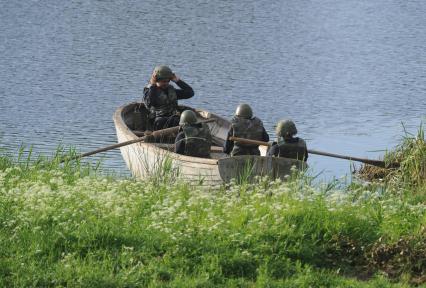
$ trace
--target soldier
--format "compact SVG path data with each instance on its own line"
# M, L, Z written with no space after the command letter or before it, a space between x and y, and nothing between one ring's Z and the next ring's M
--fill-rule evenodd
M296 124L291 120L282 120L278 122L276 127L277 143L275 142L273 146L268 150L267 156L272 156L288 158L296 159L307 162L308 154L306 143L303 139L293 136L297 134Z
M168 66L161 65L156 67L153 72L149 84L144 89L144 95L143 99L146 107L150 110L151 116L154 120L154 130L163 129L169 127L178 126L179 118L176 114L177 112L178 100L183 99L187 99L193 97L194 93L193 89L176 75L172 71ZM181 89L175 89L170 83L171 80Z
M250 139L252 140L269 141L269 136L266 131L261 120L257 117L253 117L252 108L247 104L240 104L237 108L234 116L231 121L231 127L228 133L227 139L224 145L224 153L231 154L231 156L246 155L260 155L259 146L250 144L245 144L228 140L232 136L242 138Z
M211 133L208 127L205 123L201 123L197 122L196 115L193 111L189 110L185 110L181 115L179 124L181 127L179 132L175 140L175 152L179 154L198 157L209 158L212 141Z

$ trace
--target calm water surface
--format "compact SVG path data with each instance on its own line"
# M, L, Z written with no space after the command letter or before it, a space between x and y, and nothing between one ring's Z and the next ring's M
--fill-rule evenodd
M250 103L271 133L277 119L289 117L294 119L302 137L306 138L310 148L357 156L376 157L383 152L376 151L394 147L403 135L402 121L410 132L415 132L421 121L426 119L426 2L422 0L272 1L176 1L157 5L159 1L0 1L0 145L15 151L19 144L34 144L34 150L49 154L61 143L74 146L83 152L116 142L112 118L113 111L122 104L138 100L154 66L163 63L168 64L195 89L197 95L183 104L204 108L229 118L240 101ZM350 162L311 155L309 164L326 177L339 177L349 172ZM104 166L119 173L127 173L119 151L105 154Z

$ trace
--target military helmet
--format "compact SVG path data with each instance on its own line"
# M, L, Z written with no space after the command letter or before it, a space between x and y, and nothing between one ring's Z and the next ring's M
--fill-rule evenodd
M235 114L237 116L249 119L252 118L253 114L251 107L247 104L240 104L237 108Z
M297 132L297 131L295 123L292 120L288 119L284 119L279 121L276 127L276 132L277 136L282 137L289 135L292 136L298 133Z
M179 125L192 124L198 123L197 122L196 113L191 110L186 110L181 114L180 118Z
M157 80L163 80L170 79L173 77L173 73L171 69L167 66L163 65L158 65L160 66L155 67L154 72L155 75Z

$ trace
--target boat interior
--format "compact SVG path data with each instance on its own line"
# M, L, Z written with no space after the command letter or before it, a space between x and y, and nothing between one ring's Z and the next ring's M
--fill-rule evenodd
M122 116L126 125L136 136L141 137L145 135L147 131L153 131L153 120L149 116L149 112L143 104L139 103L133 103L124 110ZM212 134L213 142L211 149L210 158L213 159L220 159L230 157L221 151L224 143L223 130L219 123L212 122L208 124ZM174 150L174 143L177 133L166 136L153 138L150 142L159 148L173 152ZM206 120L210 118L204 111L195 111L199 120ZM188 109L194 110L195 109L185 106L179 106L178 113L180 113ZM216 122L223 122L223 119L218 118ZM229 127L225 127L226 131Z

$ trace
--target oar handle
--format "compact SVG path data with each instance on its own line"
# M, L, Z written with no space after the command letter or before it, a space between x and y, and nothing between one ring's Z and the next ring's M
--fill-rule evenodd
M308 148L308 153L318 155L336 158L349 160L354 161L365 163L371 165L380 167L385 168L395 168L399 167L399 163L390 163L388 164L384 161L369 159L355 157L331 153L315 150L309 150ZM272 146L272 143L268 142L261 141L242 138L235 137L231 136L228 140L234 141L241 142L239 143L247 144L263 146Z

